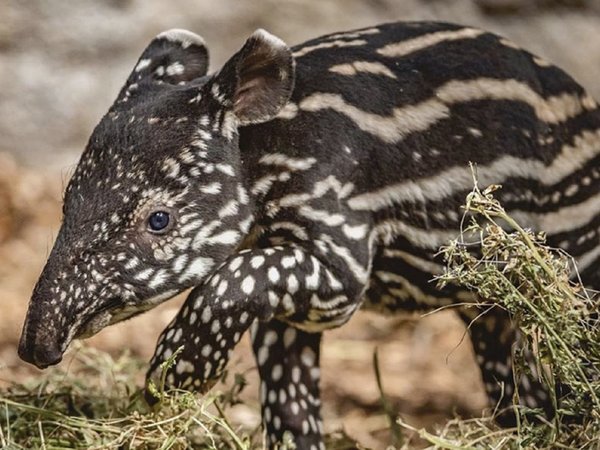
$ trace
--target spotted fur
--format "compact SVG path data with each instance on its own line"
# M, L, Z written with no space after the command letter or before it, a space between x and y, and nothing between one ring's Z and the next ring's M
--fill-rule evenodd
M217 74L206 75L208 53L200 37L177 29L159 35L145 50L110 111L97 126L65 193L65 218L51 255L33 294L19 349L22 358L41 367L58 362L71 340L148 309L190 287L194 287L182 309L161 336L147 376L156 377L159 365L182 345L184 350L167 376L167 384L205 392L223 372L233 347L250 327L261 380L260 395L268 443L274 447L286 430L292 433L299 449L323 449L319 392L319 352L321 332L342 325L361 307L385 311L424 311L441 306L474 302L473 294L451 285L441 290L429 281L443 269L436 249L459 233L462 203L472 184L468 162L477 162L480 184L503 184L500 199L512 215L529 228L547 231L550 245L564 248L577 259L582 279L589 288L600 289L599 205L600 113L596 103L567 73L498 36L476 29L443 23L411 22L384 25L321 37L291 49L265 31L257 31ZM511 348L519 338L505 314L492 308L483 315L467 307L459 313L469 327L491 405L498 405L500 423L513 424L512 395L518 390L521 404L553 414L548 394L539 383L535 366L518 380L513 378ZM170 213L169 228L158 234L148 230L148 216L156 210Z

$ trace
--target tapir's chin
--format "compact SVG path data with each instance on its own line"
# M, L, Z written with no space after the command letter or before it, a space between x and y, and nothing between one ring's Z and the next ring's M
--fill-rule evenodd
M83 326L80 327L75 334L74 338L79 339L85 339L90 337L96 334L104 328L114 322L111 321L113 314L109 311L103 311L96 314L86 321Z

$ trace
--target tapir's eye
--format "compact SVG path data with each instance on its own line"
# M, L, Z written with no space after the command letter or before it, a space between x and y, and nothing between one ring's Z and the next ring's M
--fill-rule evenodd
M150 231L155 232L160 232L165 230L168 226L170 222L170 216L168 212L162 211L156 211L151 214L148 219L148 227Z

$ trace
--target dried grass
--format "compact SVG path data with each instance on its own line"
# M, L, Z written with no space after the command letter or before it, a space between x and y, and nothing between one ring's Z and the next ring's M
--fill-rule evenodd
M439 284L454 283L468 288L486 300L485 309L491 302L507 310L524 335L523 345L534 351L542 381L552 394L558 382L569 386L570 392L563 399L553 398L557 413L552 422L531 422L529 412L514 406L519 419L517 428L499 429L491 417L465 420L456 418L435 432L414 428L399 419L383 392L376 354L374 360L376 377L382 394L382 409L392 425L390 431L396 445L404 449L413 448L411 435L416 434L431 448L460 450L473 449L600 449L600 339L596 297L577 283L575 264L567 254L545 244L545 235L524 229L509 216L493 195L498 185L481 190L476 186L466 201L464 226L460 237L441 249L449 267L438 280ZM264 444L261 429L231 424L226 414L228 407L239 402L239 394L246 384L243 377L235 374L227 392L213 392L203 397L182 391L163 392L162 386L155 387L162 401L152 410L144 402L139 382L145 363L126 354L115 359L104 353L85 347L77 352L78 370L52 370L24 384L15 385L0 394L0 445L8 449L238 449L262 448ZM361 448L343 433L327 435L327 448L340 449ZM517 353L516 372L529 370ZM289 442L281 448L294 448ZM517 405L518 391L513 400ZM168 363L174 363L175 354Z
M533 351L541 381L550 392L557 416L550 422L530 421L532 411L518 406L518 392L512 397L519 424L513 429L498 429L491 418L468 420L453 419L436 436L424 430L416 430L401 422L405 428L415 431L435 448L458 449L501 449L508 448L547 449L600 449L600 325L598 321L598 303L594 293L586 290L581 285L574 260L563 251L547 246L544 233L535 233L522 227L510 217L493 195L500 186L492 186L480 191L474 174L475 188L467 198L461 236L440 250L447 264L447 270L438 280L441 286L450 283L465 286L487 302L480 307L488 309L490 302L506 310L523 334L520 350L527 348ZM517 349L514 371L515 379L521 373L529 372L527 364L521 359L522 352ZM568 393L559 399L555 393L558 383L568 387Z
M14 385L0 397L0 441L2 448L17 449L162 449L250 449L260 445L262 437L258 429L251 430L232 426L224 412L227 407L238 402L238 395L245 384L244 379L237 374L230 390L223 393L217 392L201 397L182 391L161 392L161 403L151 410L145 402L137 379L145 363L126 354L116 359L105 353L84 347L77 352L76 358L81 368L72 371L52 370L26 384Z

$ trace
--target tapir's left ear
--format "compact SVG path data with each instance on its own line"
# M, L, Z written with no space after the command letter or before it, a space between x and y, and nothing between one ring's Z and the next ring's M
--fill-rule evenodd
M213 79L210 86L212 95L219 101L230 108L238 120L238 125L244 125L264 122L274 118L290 98L294 85L295 72L294 71L295 63L290 49L283 41L264 30L260 29L252 34L241 49L230 60L226 62L222 69Z
M183 29L171 29L157 35L149 44L140 56L119 95L116 104L120 103L154 85L164 83L176 85L186 83L206 75L208 68L208 51L202 38L194 33Z

